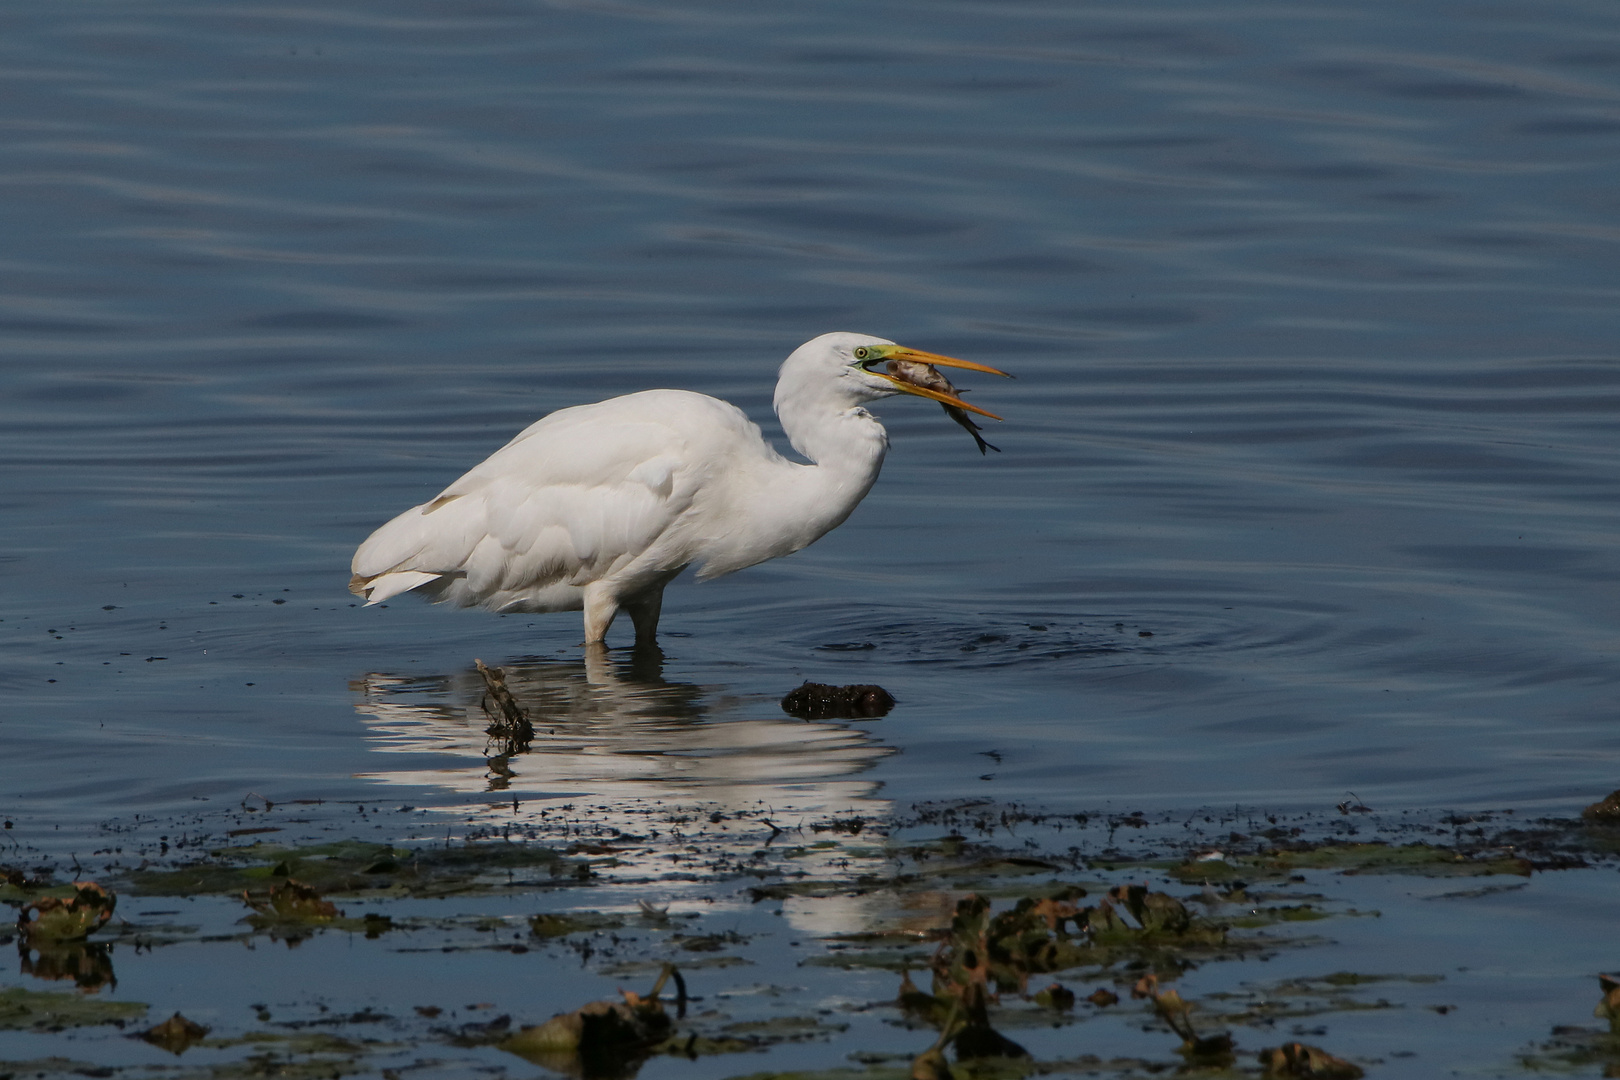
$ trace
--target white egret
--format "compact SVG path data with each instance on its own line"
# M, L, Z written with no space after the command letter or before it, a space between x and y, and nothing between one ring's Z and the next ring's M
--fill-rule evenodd
M894 360L1006 375L991 367L903 347L884 338L831 332L801 345L781 364L774 408L792 446L813 464L799 464L778 454L739 408L706 395L678 390L650 390L556 411L535 422L433 499L396 516L363 542L353 558L350 588L371 606L411 589L457 606L481 606L501 613L583 610L586 643L601 643L620 608L630 613L638 645L654 643L664 587L688 565L699 564L698 581L707 580L800 550L844 521L876 481L888 446L884 427L862 405L904 392L998 419L959 397L870 368Z

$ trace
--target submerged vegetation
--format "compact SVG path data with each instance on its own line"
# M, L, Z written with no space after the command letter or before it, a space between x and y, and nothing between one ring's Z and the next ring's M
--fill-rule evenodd
M1335 898L1360 879L1481 879L1466 895L1488 895L1538 873L1608 862L1618 833L1601 814L1579 822L1519 822L1511 815L1373 822L1358 801L1318 819L1231 813L1151 820L1144 815L1051 815L986 803L930 803L899 819L840 816L790 823L769 812L649 805L637 833L583 810L465 821L460 835L435 835L440 819L407 809L360 812L391 823L378 843L343 837L355 808L306 804L281 808L261 800L227 819L121 825L96 878L61 881L45 856L1 870L0 898L15 908L19 984L0 991L0 1029L33 1041L8 1044L0 1075L181 1077L501 1074L533 1065L580 1079L627 1080L657 1057L707 1062L703 1076L793 1076L813 1080L986 1080L1074 1074L1354 1078L1381 1064L1364 1046L1335 1046L1330 1019L1410 1013L1445 984L1440 974L1339 971L1256 980L1250 962L1310 957L1334 932L1376 915ZM431 1003L431 981L385 987L378 1001L254 1004L254 1021L182 1014L171 1000L123 1000L114 976L178 946L209 952L339 938L400 958L511 955L560 975L549 998L502 995L502 1005ZM1603 976L1598 1029L1562 1026L1503 1067L1572 1071L1620 1067L1620 981ZM308 959L310 986L323 982L320 951Z

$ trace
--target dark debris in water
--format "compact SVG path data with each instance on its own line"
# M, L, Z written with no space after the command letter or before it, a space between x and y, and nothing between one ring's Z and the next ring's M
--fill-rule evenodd
M481 659L475 659L476 670L484 681L486 692L479 703L491 722L486 732L499 752L491 756L507 757L526 752L535 736L535 730L528 714L507 686L503 668L488 668Z
M69 895L39 895L21 906L17 918L18 932L26 943L38 947L47 947L63 943L83 941L92 933L100 929L111 919L116 906L116 895L99 884L91 881L74 882Z
M590 1078L632 1076L639 1065L668 1039L675 1024L659 995L671 978L677 985L676 1009L684 1017L686 1006L685 982L675 967L667 964L646 996L630 991L621 991L622 1001L595 1001L573 1011L555 1016L540 1025L525 1027L498 1043L499 1048L559 1073Z
M1620 790L1616 790L1603 799L1584 808L1581 814L1582 818L1589 821L1603 824L1620 825Z
M205 1037L211 1029L187 1019L178 1010L170 1018L139 1033L139 1038L179 1056L192 1045Z
M817 720L840 719L875 719L885 715L895 706L895 698L880 686L865 684L837 686L807 681L782 698L781 706L784 712L803 719Z
M1265 1078L1301 1078L1305 1080L1357 1080L1364 1076L1364 1071L1353 1063L1334 1056L1317 1047L1293 1041L1278 1047L1262 1050L1258 1056Z
M1556 1072L1563 1073L1601 1068L1603 1076L1620 1076L1620 976L1604 974L1598 976L1600 999L1593 1012L1594 1016L1605 1021L1607 1026L1599 1029L1577 1025L1559 1025L1552 1030L1550 1039L1521 1056L1518 1063L1526 1070L1536 1073Z

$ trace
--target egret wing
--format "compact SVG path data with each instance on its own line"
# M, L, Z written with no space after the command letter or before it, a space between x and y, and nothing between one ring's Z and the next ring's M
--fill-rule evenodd
M539 421L428 502L403 513L375 532L355 554L353 589L374 598L435 582L441 599L501 606L534 598L553 586L578 586L603 577L657 551L659 539L690 505L694 487L688 433L657 418L657 408L627 408L618 400L561 411Z

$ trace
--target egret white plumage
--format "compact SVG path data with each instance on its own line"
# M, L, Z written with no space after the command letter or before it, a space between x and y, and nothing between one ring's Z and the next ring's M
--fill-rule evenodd
M664 587L694 562L700 582L798 551L843 522L875 483L888 447L885 429L863 405L905 392L1000 420L956 396L870 368L895 360L1006 375L988 366L906 348L884 338L832 332L796 348L781 366L773 405L791 445L812 464L800 464L778 454L741 410L713 397L680 390L649 390L554 412L538 420L431 500L397 515L363 542L353 558L350 589L373 605L413 589L437 601L504 612L583 610L586 643L602 643L619 609L630 613L638 645L654 643Z

